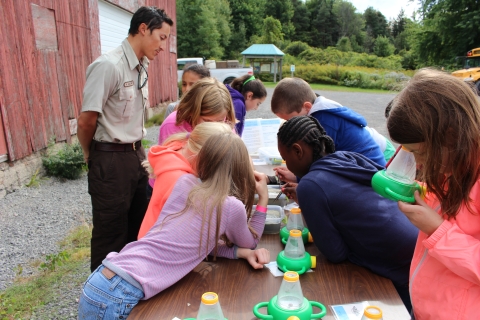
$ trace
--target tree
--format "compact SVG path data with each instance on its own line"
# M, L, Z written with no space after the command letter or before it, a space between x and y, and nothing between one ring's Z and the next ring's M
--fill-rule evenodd
M353 51L352 50L352 46L349 38L345 36L341 38L340 39L336 46L338 50L345 52Z
M395 47L390 43L389 39L383 36L378 36L380 37L377 37L374 44L374 48L373 50L376 55L380 57L387 57L393 54L395 49Z
M296 41L308 42L310 39L309 33L310 31L310 13L308 10L305 2L301 0L292 0L294 10L294 14L292 18L292 23L295 29L294 35L290 39Z
M239 29L242 21L245 29L245 38L248 40L251 36L259 34L263 25L264 12L265 0L228 0L230 6L231 12L231 17L232 29L234 33Z
M338 22L333 10L333 4L335 0L312 0L307 3L307 8L309 9L312 22L311 24L310 41L308 42L310 46L325 48L329 46L335 46L338 40Z
M353 35L358 36L362 31L365 25L365 21L362 14L356 13L356 7L351 3L347 1L341 0L336 0L333 6L333 11L336 16L338 22L339 32L339 36L342 37L344 36L349 37Z
M379 36L389 36L387 21L385 17L381 12L376 10L371 7L368 7L363 14L365 21L366 28L370 31L372 37L376 39Z
M283 40L282 26L281 25L280 21L270 16L268 16L264 19L263 30L263 35L261 39L262 43L269 44L275 44L278 42Z
M178 57L204 56L208 58L222 58L224 55L224 49L229 43L231 35L230 24L230 9L227 0L177 0L177 39Z
M467 51L480 45L480 6L478 0L426 0L421 2L421 12L424 18L423 21L422 32L416 33L418 43L415 49L422 61L432 64L444 64L452 61L455 56L464 56Z
M265 15L273 17L281 23L281 29L283 34L285 35L286 39L290 39L293 37L295 29L292 20L294 14L294 10L292 0L267 0L265 4L264 11Z

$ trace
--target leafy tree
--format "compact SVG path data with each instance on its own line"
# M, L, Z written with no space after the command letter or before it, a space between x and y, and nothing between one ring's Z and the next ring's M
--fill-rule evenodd
M345 52L353 51L352 50L352 46L349 38L345 36L341 38L340 39L336 46L338 50Z
M422 32L418 32L416 35L418 43L415 49L422 61L431 64L445 64L451 62L455 56L465 55L468 50L479 46L480 42L480 6L478 0L426 0L421 2L421 12L424 18Z
M279 41L283 40L282 26L279 20L276 19L270 16L268 16L264 19L263 30L263 34L261 39L262 43L269 44L275 44Z
M336 0L333 6L333 11L337 18L339 29L339 34L341 37L345 36L349 37L353 35L357 36L361 33L365 26L365 21L362 14L356 13L356 9L354 5L348 1L342 0Z
M291 38L291 40L307 42L311 39L309 34L310 30L310 13L308 10L305 2L301 0L292 0L294 10L294 14L292 18L292 22L295 29L294 35Z
M309 9L312 22L311 23L311 28L309 45L324 48L330 46L335 46L339 38L338 31L338 22L333 10L333 4L335 0L312 0L307 3L307 8Z
M294 34L295 28L292 22L292 19L294 15L294 8L291 0L267 0L265 4L264 11L265 15L270 16L278 20L281 24L281 29L283 34L285 35L286 39L291 39Z
M245 38L248 40L252 36L260 33L263 25L262 21L264 17L264 12L265 0L228 0L230 6L231 12L231 22L233 26L232 29L234 33L239 29L242 21L245 29Z
M394 38L395 38L405 30L405 27L407 22L407 18L405 17L405 13L403 9L404 8L402 8L396 19L392 21L391 33Z
M230 9L227 0L177 0L177 45L179 57L204 56L208 58L222 58L224 55L224 49L229 43L231 35L230 25Z
M306 43L300 41L297 41L290 43L283 51L288 54L293 56L297 56L301 54L304 51L310 48L310 46Z
M374 52L377 56L382 57L387 57L393 54L395 49L395 47L391 44L389 39L383 36L380 36L376 38L374 46Z
M363 15L365 20L365 24L367 29L370 33L371 37L375 38L375 39L379 36L389 36L387 21L385 17L381 12L376 10L369 6L365 11Z

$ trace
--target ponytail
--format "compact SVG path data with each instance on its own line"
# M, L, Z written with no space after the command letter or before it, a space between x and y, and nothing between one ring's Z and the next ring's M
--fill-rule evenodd
M252 92L253 94L252 99L261 99L267 96L267 92L265 87L261 80L256 78L252 75L247 74L241 77L235 78L230 85L234 89L238 91L245 97L247 92Z

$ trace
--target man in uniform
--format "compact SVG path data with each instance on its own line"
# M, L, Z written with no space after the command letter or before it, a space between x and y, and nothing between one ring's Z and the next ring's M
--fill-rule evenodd
M134 14L131 20L128 36L119 47L97 58L87 69L83 98L82 111L78 120L78 138L83 148L84 156L89 168L88 179L88 189L92 201L93 227L91 243L91 270L94 271L111 251L118 252L128 243L137 239L138 232L148 205L146 197L146 187L148 176L141 163L145 158L145 153L140 141L145 134L144 117L148 101L147 71L149 60L153 60L160 52L165 50L173 22L164 10L154 7L141 7Z

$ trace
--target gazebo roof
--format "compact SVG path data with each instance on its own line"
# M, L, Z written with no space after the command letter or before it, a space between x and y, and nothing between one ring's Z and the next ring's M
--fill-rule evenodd
M242 55L247 56L254 56L258 57L262 56L266 57L283 56L284 56L284 53L274 45L272 44L254 44L242 52L241 53Z

